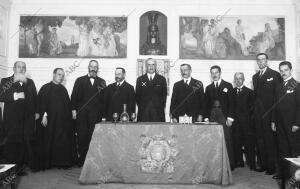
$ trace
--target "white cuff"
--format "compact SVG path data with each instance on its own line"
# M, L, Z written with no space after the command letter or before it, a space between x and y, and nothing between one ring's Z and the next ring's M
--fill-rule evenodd
M204 121L207 122L210 120L207 118L205 118Z
M230 117L227 117L228 120L232 122L234 121L234 119Z
M15 93L13 93L13 97L14 101L18 100L18 95L15 91Z

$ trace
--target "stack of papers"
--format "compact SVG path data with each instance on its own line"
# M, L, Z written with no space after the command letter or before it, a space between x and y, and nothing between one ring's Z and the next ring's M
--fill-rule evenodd
M15 166L17 164L0 164L0 173L6 172L8 170Z
M295 164L300 167L300 158L284 158L287 160Z

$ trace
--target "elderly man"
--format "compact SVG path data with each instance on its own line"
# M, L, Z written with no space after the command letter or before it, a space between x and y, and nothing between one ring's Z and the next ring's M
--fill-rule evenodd
M215 121L223 125L225 140L226 144L231 167L233 170L235 167L234 154L233 150L232 135L232 129L231 127L233 123L234 119L234 107L233 88L231 84L221 79L221 68L216 65L211 67L210 71L213 82L206 87L205 93L206 111L204 119L206 121ZM220 111L214 108L222 109Z
M198 121L202 121L202 120L204 113L204 91L202 82L195 79L191 77L192 67L188 64L182 64L180 67L181 74L183 79L179 81L174 84L171 102L170 110L171 118L174 122L178 122L179 120L179 116L184 116L185 114L192 117L193 121L193 122Z
M266 171L266 175L271 175L275 173L276 157L276 151L275 136L270 127L271 121L271 109L275 101L275 91L277 87L278 87L282 80L279 73L273 70L268 67L268 55L264 53L259 53L256 57L259 70L253 77L254 95L255 100L254 103L254 110L255 126L257 142L258 152L258 164L257 171L261 172Z
M244 167L243 152L242 148L244 147L244 150L247 163L252 171L256 169L255 164L255 143L254 126L252 121L253 105L254 98L253 91L244 85L244 80L245 80L243 72L237 72L234 76L234 81L236 86L234 89L234 100L235 104L234 109L234 118L235 120L233 126L233 131L235 158L235 162L237 167Z
M279 68L283 81L276 89L275 98L276 106L273 112L271 127L274 132L276 132L276 135L279 153L278 154L280 169L278 174L272 178L286 178L291 175L289 175L287 163L283 158L290 157L296 157L300 156L300 86L298 82L292 77L292 65L289 61L284 61L279 64Z
M136 97L138 108L138 121L147 122L165 122L165 113L164 111L166 103L167 91L167 86L166 79L162 76L156 73L156 61L150 57L146 62L147 73L137 78L136 85Z
M134 87L127 82L125 81L126 73L126 72L124 68L117 67L115 71L115 82L107 86L104 92L105 92L104 97L105 110L105 114L106 120L111 121L113 120L113 113L118 113L120 116L123 111L123 105L126 104L126 110L129 115L136 112L135 111L135 98Z
M41 116L41 127L39 127L40 132L41 136L40 140L41 144L41 160L40 169L48 169L54 167L63 168L67 168L71 166L74 161L74 136L75 136L74 132L75 130L72 124L72 120L71 103L68 93L66 89L62 84L65 74L63 68L56 68L53 72L53 77L52 81L42 86L38 94L38 106L39 112Z
M4 104L3 121L5 133L5 139L6 141L4 149L4 154L6 163L12 163L17 164L19 169L23 168L26 163L33 170L33 142L35 134L35 120L39 118L39 114L37 112L37 93L36 88L34 82L25 76L26 70L26 64L21 61L16 61L13 68L14 74L10 77L1 79L0 91L0 101L5 103ZM18 170L18 175L26 175L26 171Z
M73 119L77 119L76 120L78 139L79 162L78 165L81 166L83 165L92 135L96 123L99 122L104 115L103 106L104 106L103 97L103 90L106 86L106 82L101 78L97 76L99 68L98 60L90 60L88 67L88 74L84 76L77 78L75 82L71 96L72 112Z

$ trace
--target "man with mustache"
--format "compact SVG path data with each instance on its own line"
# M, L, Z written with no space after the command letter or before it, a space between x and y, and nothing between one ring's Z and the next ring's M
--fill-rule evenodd
M181 75L183 79L179 81L174 84L172 96L171 101L170 112L171 118L175 123L179 121L179 116L184 116L185 114L191 117L193 122L200 121L202 121L203 116L204 112L204 91L202 82L195 79L191 77L192 67L188 64L182 64L180 67Z
M136 85L136 99L138 106L138 115L137 120L144 122L165 122L165 113L164 111L166 103L167 91L167 86L166 79L162 76L156 73L156 62L153 58L146 59L146 71L147 73L137 78Z
M300 92L300 86L298 82L292 77L292 65L289 61L284 61L279 64L279 70L282 77L283 81L276 89L275 98L275 104L276 106L273 112L271 127L274 132L276 132L276 136L278 147L278 162L280 166L279 173L272 178L276 179L281 178L286 179L290 176L289 173L289 168L288 164L284 158L289 157L296 157L300 156Z
M14 65L13 69L14 73L11 77L1 79L0 90L0 101L4 102L3 123L5 134L5 139L4 154L6 163L10 163L17 164L17 169L18 175L26 175L27 173L23 171L24 166L27 165L32 169L34 169L33 162L34 162L33 153L33 148L35 136L35 120L39 119L39 114L37 112L37 93L36 88L34 82L25 76L26 70L26 66L25 62L17 61Z
M265 174L270 175L275 174L276 156L276 151L275 136L270 126L271 124L271 113L272 107L275 102L275 91L276 89L282 81L280 74L276 71L273 70L268 67L268 55L264 53L261 53L256 56L257 63L259 70L252 78L254 89L254 111L255 127L257 143L258 157L258 165L256 170L259 172L265 172Z
M103 98L104 95L103 90L106 86L105 80L97 76L99 68L98 60L92 60L89 62L88 69L89 73L87 75L77 78L75 82L71 96L72 111L72 115L73 119L76 119L78 141L79 161L78 165L81 167L83 165L89 145L94 129L96 123L101 121L102 117L104 117L103 106L104 105Z
M206 87L205 94L205 100L206 104L204 120L205 121L215 121L223 125L224 134L229 158L231 166L231 170L235 168L235 164L234 157L232 139L232 126L234 119L234 105L233 88L231 84L221 79L221 68L216 65L211 67L210 71L213 82ZM214 120L209 119L211 116L214 117ZM216 111L211 110L217 110Z
M254 98L253 91L244 85L244 79L245 81L244 73L240 72L236 72L234 76L234 80L236 87L234 90L234 118L235 120L233 126L233 133L235 158L235 162L237 167L244 167L243 152L243 146L244 148L244 152L246 159L246 161L250 168L250 170L256 170L255 159L255 142L254 125L251 124L253 115L253 106Z
M115 71L115 82L109 85L105 88L104 95L104 104L105 116L106 120L111 121L113 120L113 114L116 113L120 116L123 111L123 105L126 104L127 110L126 110L130 117L131 113L135 113L135 98L134 87L127 82L125 81L126 73L125 69L120 67L117 67Z

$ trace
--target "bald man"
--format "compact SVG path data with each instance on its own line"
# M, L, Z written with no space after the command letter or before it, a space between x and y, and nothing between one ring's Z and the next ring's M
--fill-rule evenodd
M4 104L3 120L4 126L6 144L5 142L4 153L6 163L10 163L17 164L17 169L22 169L27 164L32 170L33 166L33 155L32 150L34 138L35 124L35 120L39 118L37 111L37 93L35 85L33 81L25 76L26 70L26 64L20 61L16 61L13 68L14 74L7 78L2 78L0 86L0 101L5 103ZM18 170L18 175L27 175L23 170Z

